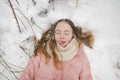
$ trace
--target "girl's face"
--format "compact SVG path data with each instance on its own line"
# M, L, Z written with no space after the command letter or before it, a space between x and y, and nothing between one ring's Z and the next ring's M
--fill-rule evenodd
M58 44L63 47L67 46L67 43L68 45L71 40L73 36L73 32L71 26L67 23L64 21L59 22L56 26L55 31L55 39Z

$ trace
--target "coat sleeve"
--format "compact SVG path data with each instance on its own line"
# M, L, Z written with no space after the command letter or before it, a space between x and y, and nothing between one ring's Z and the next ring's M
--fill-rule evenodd
M79 74L80 80L92 80L91 70L89 62L87 57L85 53L82 51L82 57L81 62L82 60L82 66L80 76Z
M31 58L23 72L23 73L19 79L20 80L34 80L35 67L34 61L35 59L33 58L35 57Z

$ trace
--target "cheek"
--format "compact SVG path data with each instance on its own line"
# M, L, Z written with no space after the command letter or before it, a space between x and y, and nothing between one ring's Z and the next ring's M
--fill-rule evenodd
M54 38L57 43L59 40L59 36L56 36L55 34Z
M73 36L68 36L70 37L66 37L66 42L69 43L71 41L72 37Z

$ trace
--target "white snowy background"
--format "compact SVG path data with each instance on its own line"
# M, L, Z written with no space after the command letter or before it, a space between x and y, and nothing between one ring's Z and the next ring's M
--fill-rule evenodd
M89 29L93 31L95 38L94 48L92 49L85 47L85 51L89 59L92 71L93 79L94 80L120 80L120 0L0 0L0 80L18 80L28 61L32 56L33 55L34 43L34 35L35 37L36 35L37 39L40 39L42 33L52 24L59 19L63 18L67 18L72 20L75 24L76 25L81 26L85 29Z

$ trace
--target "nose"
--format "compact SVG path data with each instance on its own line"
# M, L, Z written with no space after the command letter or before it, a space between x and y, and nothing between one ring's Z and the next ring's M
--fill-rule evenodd
M64 35L62 33L60 36L60 39L64 39Z

